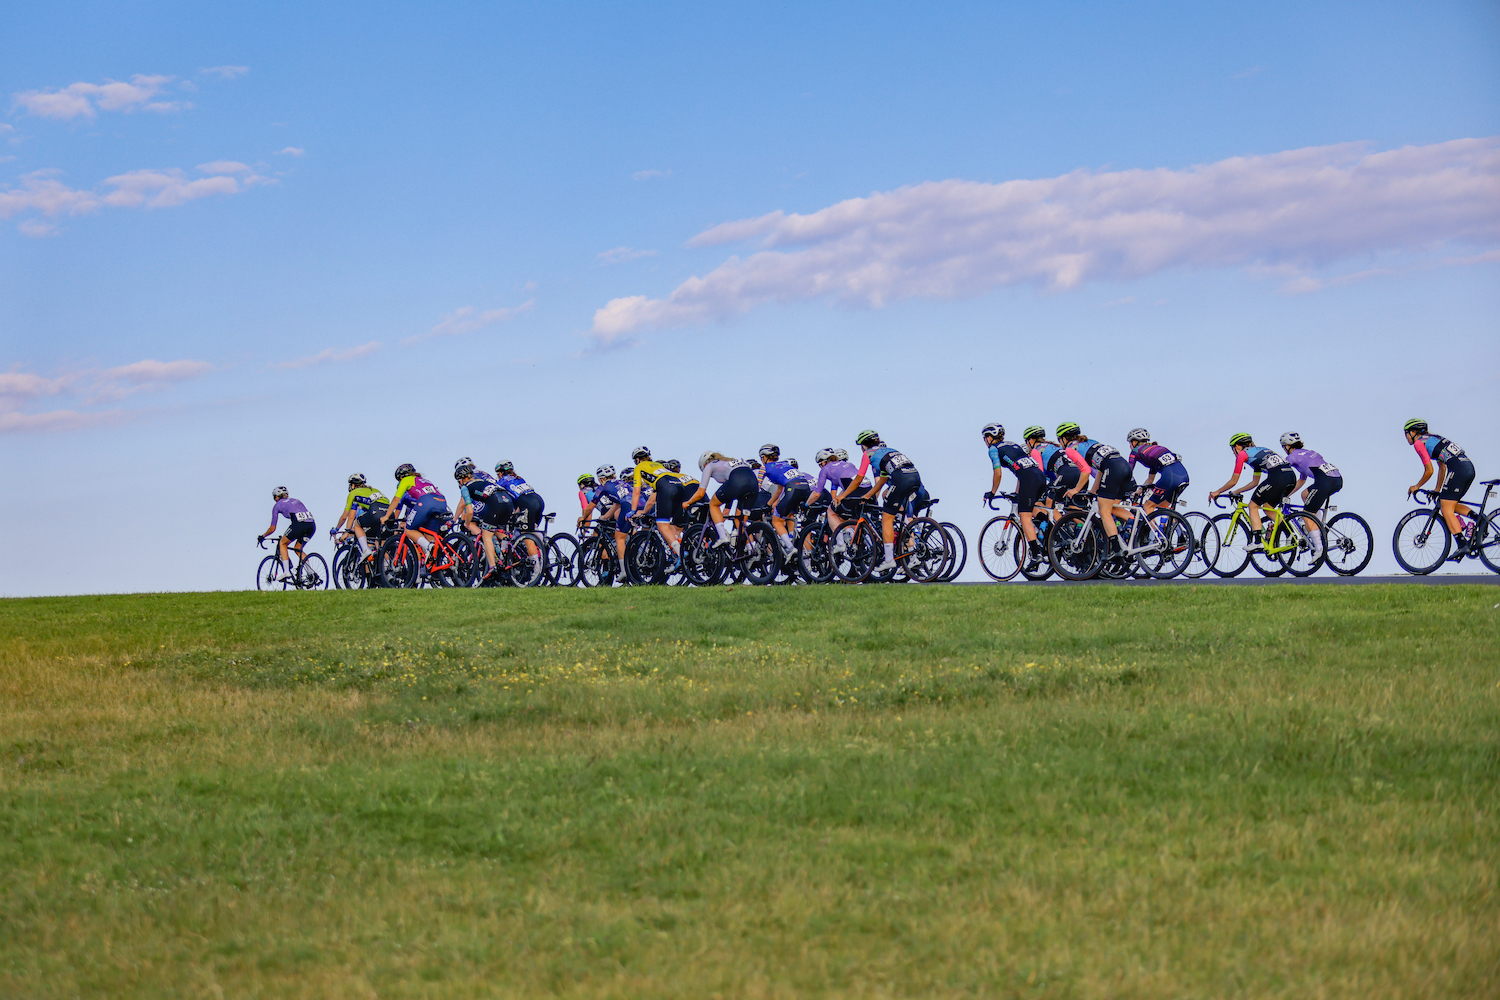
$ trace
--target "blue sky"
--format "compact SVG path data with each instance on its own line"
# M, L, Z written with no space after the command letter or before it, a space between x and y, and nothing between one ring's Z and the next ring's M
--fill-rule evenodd
M1494 4L1048 5L584 6L133 6L67 3L9 11L0 39L0 448L26 487L8 505L16 522L62 529L25 533L0 580L2 594L245 586L275 485L286 484L331 525L350 470L386 486L397 462L412 461L447 486L454 458L512 459L557 510L572 511L572 477L641 443L688 460L706 448L746 454L768 439L801 458L874 425L916 460L950 518L977 532L988 473L976 429L993 418L1015 428L1073 418L1107 441L1142 423L1184 454L1198 495L1228 475L1227 434L1245 428L1266 441L1293 427L1346 471L1346 504L1369 515L1383 541L1419 468L1398 429L1414 413L1466 446L1485 476L1498 475L1500 263L1500 17Z

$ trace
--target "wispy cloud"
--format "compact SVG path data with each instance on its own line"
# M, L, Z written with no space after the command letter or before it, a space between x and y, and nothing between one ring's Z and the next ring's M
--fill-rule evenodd
M187 360L164 362L149 359L118 367L77 369L50 378L17 370L0 373L0 433L67 430L120 422L134 418L139 411L123 409L81 409L77 408L106 406L138 394L159 392L212 371L214 366L206 362ZM36 410L38 403L53 399L70 401L68 406Z
M199 165L196 168L199 172L212 175L244 173L251 173L251 168L245 164L237 161L219 160Z
M140 110L171 112L193 107L187 102L152 100L175 78L170 76L136 74L129 83L111 80L98 84L79 82L54 90L31 90L13 94L12 112L19 110L34 116L67 120L79 117L93 118L98 110L131 112Z
M205 68L200 68L199 72L204 75L214 75L226 80L233 79L248 73L250 67L225 65Z
M407 346L436 337L470 333L493 324L507 321L534 308L535 299L530 299L518 306L477 311L471 306L460 307L449 314L435 326L425 333L406 338L400 342L401 346Z
M643 181L658 178L663 178L670 177L673 172L669 169L665 170L659 169L648 169L635 172L631 175L633 180L638 181Z
M626 262L640 258L656 256L657 251L637 249L621 246L600 253L596 255L601 264L614 264Z
M383 345L380 341L371 341L362 345L344 349L329 348L310 356L271 365L273 369L282 370L301 369L320 364L342 362L368 356L380 350Z
M1028 284L1051 292L1072 289L1087 281L1136 279L1178 268L1281 266L1300 272L1375 253L1431 249L1449 242L1489 247L1500 243L1500 138L1489 137L1376 152L1359 143L1234 158L1183 170L1078 171L1050 179L984 183L954 180L931 182L851 199L807 215L779 212L711 227L688 242L695 247L758 239L763 249L747 257L733 256L708 274L686 280L663 299L639 295L614 299L595 312L592 331L605 340L645 328L694 324L732 317L764 303L830 298L875 309L895 300L973 296L1001 286Z
M287 146L277 152L277 155L288 155L296 157L300 157L304 155L305 149L291 146Z
M1259 66L1255 66L1232 75L1232 79L1245 79L1252 78L1258 75L1263 71L1263 67Z
M1442 267L1464 266L1493 263L1500 263L1500 248L1472 255L1443 257L1435 260L1421 261L1397 267L1385 267L1369 268L1340 275L1319 277L1310 275L1297 275L1282 285L1280 291L1288 295L1301 295L1358 283L1373 278L1420 272Z
M59 227L54 224L34 219L27 219L18 224L17 228L22 234L32 238L42 238L55 235L60 232Z
M51 169L32 172L21 177L19 188L0 187L0 219L27 213L36 213L47 217L85 215L105 207L158 209L178 206L197 199L214 195L233 195L258 185L273 182L235 161L216 161L197 168L210 176L190 178L180 169L138 170L107 178L103 183L107 190L73 189L57 179L59 172Z

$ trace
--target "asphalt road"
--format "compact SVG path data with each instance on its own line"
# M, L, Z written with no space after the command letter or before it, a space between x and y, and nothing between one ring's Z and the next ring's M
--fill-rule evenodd
M1264 577L1247 570L1245 574L1234 578L1207 577L1197 580L1180 578L1169 580L1143 579L1116 580L1102 579L1074 582L1054 578L1038 583L1027 581L1019 576L1008 583L1048 586L1108 585L1121 586L1247 586L1281 584L1305 585L1378 584L1395 584L1442 585L1475 584L1500 585L1500 574L1468 575L1430 575L1360 576L1350 577L1321 575L1303 578L1286 575L1272 578ZM996 585L994 581L986 579L979 581L963 581L962 585Z

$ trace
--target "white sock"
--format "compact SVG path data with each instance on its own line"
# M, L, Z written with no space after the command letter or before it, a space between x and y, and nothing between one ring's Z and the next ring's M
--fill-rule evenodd
M674 556L680 557L681 549L680 542L676 541L668 543Z
M884 548L885 560L888 562L894 562L894 543L885 543Z
M360 536L357 540L359 550L362 556L368 556L370 552L370 548L367 540Z
M784 545L790 546L792 543L787 533L783 532L778 533L778 537Z
M432 547L431 541L425 536L419 536L417 540L418 544L424 553L430 554Z
M721 539L728 540L730 537L730 532L728 522L718 522L716 526L719 535Z

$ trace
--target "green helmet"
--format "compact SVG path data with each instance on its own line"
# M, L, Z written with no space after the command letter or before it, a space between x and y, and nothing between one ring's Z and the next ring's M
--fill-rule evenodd
M1023 432L1023 440L1031 440L1045 437L1045 430L1042 426L1033 425L1027 427Z
M590 473L583 473L578 476L576 480L577 484L581 487L591 484L595 482L595 475Z
M880 435L874 430L870 429L866 429L859 432L856 436L855 443L860 446L872 445L880 443Z
M1427 432L1428 428L1427 421L1419 418L1414 418L1407 421L1404 425L1403 430L1408 433L1412 432L1421 433Z
M1253 439L1250 434L1243 432L1239 432L1232 435L1229 441L1231 447L1242 445L1253 445Z
M1056 427L1056 434L1060 440L1069 436L1081 436L1081 429L1078 423L1072 422L1064 422Z

